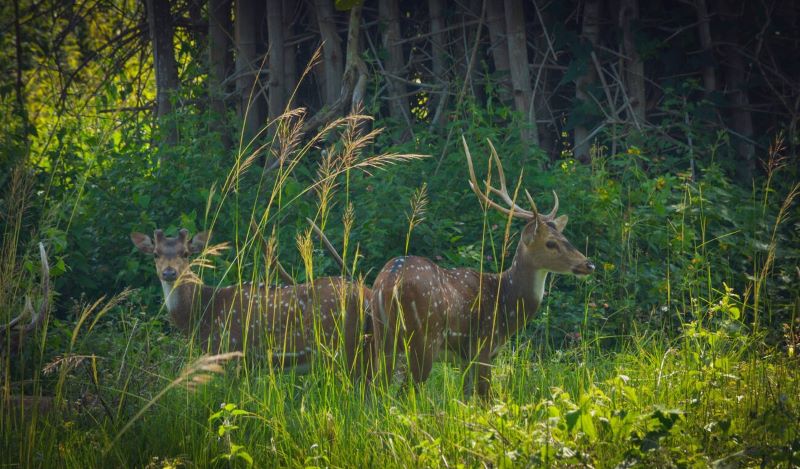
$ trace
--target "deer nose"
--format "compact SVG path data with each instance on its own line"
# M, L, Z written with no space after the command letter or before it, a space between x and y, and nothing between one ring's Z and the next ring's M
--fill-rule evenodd
M163 280L168 281L175 281L177 278L177 272L174 268L170 267L167 268L163 270L161 275Z
M572 269L572 273L578 276L585 276L591 274L595 269L595 265L591 261L587 260L585 262L577 265Z

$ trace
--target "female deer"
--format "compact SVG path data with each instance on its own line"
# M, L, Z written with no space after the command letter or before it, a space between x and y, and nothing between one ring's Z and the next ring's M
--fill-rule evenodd
M131 233L131 239L139 251L154 256L157 274L163 287L166 306L176 327L186 334L196 334L204 347L215 353L223 349L265 352L277 367L293 367L300 372L306 370L314 353L321 347L334 352L342 342L348 366L358 367L368 318L364 313L365 300L369 299L369 290L359 283L352 282L340 277L328 277L316 279L311 283L273 287L248 283L224 287L213 287L191 280L190 255L201 252L207 242L207 235L204 231L190 239L188 231L182 228L176 237L167 237L162 230L156 230L153 239L142 233Z

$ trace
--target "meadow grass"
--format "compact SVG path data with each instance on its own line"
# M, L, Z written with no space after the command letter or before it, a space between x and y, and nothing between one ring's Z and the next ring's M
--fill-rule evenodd
M581 344L567 350L541 354L530 341L520 340L505 349L496 362L493 397L485 402L462 395L463 372L448 364L437 364L430 380L420 387L374 389L361 382L352 383L337 366L317 367L304 377L256 366L250 370L229 363L219 375L199 386L173 386L161 396L156 395L170 385L177 363L147 364L149 371L127 363L122 386L98 390L116 402L108 415L96 401L79 406L71 402L58 412L41 415L5 408L3 414L3 464L25 467L172 467L247 466L251 460L256 467L357 467L557 466L589 464L595 467L673 465L701 466L728 461L723 467L798 464L798 363L778 352L708 330L694 331L671 341L657 335L629 337L622 349L611 352ZM91 379L73 368L66 387L85 387ZM134 409L149 408L118 438ZM62 387L65 399L75 392ZM703 334L717 335L713 342Z

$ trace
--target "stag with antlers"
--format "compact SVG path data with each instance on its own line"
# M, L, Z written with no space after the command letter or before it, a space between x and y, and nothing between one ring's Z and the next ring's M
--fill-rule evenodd
M554 191L554 207L547 215L539 213L531 195L525 190L531 209L527 210L517 205L508 191L500 159L490 141L491 157L497 166L500 188L492 187L487 180L485 193L477 182L468 146L462 137L470 178L470 187L483 203L509 216L527 220L509 269L497 274L485 273L466 268L446 269L423 257L408 256L391 259L379 273L373 285L374 373L382 372L385 379L390 380L396 361L406 362L413 382L420 383L427 379L435 360L448 353L468 364L472 371L472 385L480 396L487 396L490 389L491 363L501 347L533 317L542 302L546 277L550 272L583 276L593 272L595 266L564 237L563 231L567 223L567 215L557 216L558 198ZM490 194L498 195L507 206L503 206L490 198Z

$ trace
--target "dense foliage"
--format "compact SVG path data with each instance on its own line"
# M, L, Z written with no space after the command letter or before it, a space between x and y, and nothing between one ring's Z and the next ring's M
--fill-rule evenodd
M714 40L730 45L732 23L743 31L734 43L758 72L749 89L753 105L766 114L744 139L732 122L755 109L701 80L702 60L679 55L698 44L687 26L695 10L644 2L635 35L654 101L641 123L630 109L608 116L625 97L627 84L583 81L590 98L576 91L594 60L607 77L626 69L615 65L626 27L607 25L593 44L572 17L586 18L586 5L599 4L608 18L615 2L534 2L523 11L536 79L538 119L519 111L492 53L494 39L480 33L482 12L462 6L446 13L448 76L432 78L419 51L430 51L424 8L405 10L399 24L408 56L409 119L394 114L389 51L369 2L364 6L363 59L369 71L362 118L297 131L329 108L318 68L299 84L295 104L275 121L262 109L259 138L249 139L241 106L214 107L204 39L209 13L194 2L172 3L179 85L169 95L170 111L161 114L144 4L104 0L92 5L15 1L2 7L10 34L1 35L0 120L0 324L23 311L27 297L40 304L38 241L47 248L54 293L52 313L43 329L18 349L1 340L0 459L3 463L45 467L403 466L407 467L583 465L604 466L800 465L798 381L800 226L797 142L796 70L786 59L796 41L790 18L748 4L736 16L721 6L711 22ZM311 251L308 218L315 220L344 255L350 272L370 283L387 260L401 254L423 255L441 264L497 272L507 267L522 224L481 206L469 188L461 136L471 147L479 177L487 176L491 140L514 186L530 190L542 210L551 205L554 190L569 221L566 236L598 266L590 278L550 277L539 315L500 353L489 402L462 396L465 369L437 365L432 380L420 387L381 389L347 379L341 368L316 366L307 377L287 374L250 360L200 357L202 350L170 327L151 259L137 252L128 238L131 231L213 230L213 240L231 246L200 274L208 285L266 280L261 235L275 240L278 257L298 281L341 270L315 238ZM286 37L302 61L315 54L317 32ZM317 21L304 2L297 10L296 31ZM594 129L586 153L575 145L580 130ZM46 401L48 409L21 405L23 395ZM748 37L765 22L760 52ZM725 84L737 74L717 68ZM358 2L335 2L344 9L361 8ZM564 19L542 29L542 17ZM333 21L343 27L346 12L336 12ZM531 127L538 131L539 145L531 144ZM452 98L436 112L443 95Z

